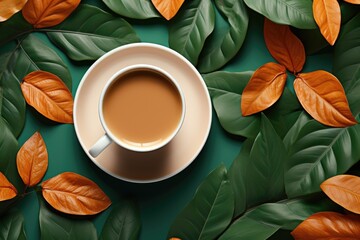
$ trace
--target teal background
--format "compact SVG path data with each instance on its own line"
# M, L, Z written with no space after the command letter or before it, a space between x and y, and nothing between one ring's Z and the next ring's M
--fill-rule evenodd
M181 209L189 202L198 186L210 171L222 163L229 167L241 148L242 139L228 134L222 129L214 111L210 134L205 147L197 158L187 169L170 179L158 183L148 184L132 184L114 178L103 172L95 166L83 151L76 137L73 125L65 124L48 124L27 108L25 127L19 139L20 146L36 131L40 131L46 143L49 155L49 167L44 179L50 178L60 173L68 171L79 173L93 180L105 191L115 204L122 198L131 198L137 201L140 207L142 226L140 239L144 240L155 239L165 239L170 225ZM236 57L226 66L224 70L240 72L256 69L265 63L274 60L267 50L264 42L262 30L263 18L251 11L248 33L244 45ZM150 42L168 46L167 22L163 20L148 20L140 21L128 20L134 27L143 42ZM25 217L26 233L29 239L40 239L38 217L39 206L37 200L36 193L31 193L17 205ZM55 50L63 59L71 71L73 82L73 95L75 95L77 87L82 77L92 62L75 62L70 60L41 33L34 33ZM322 69L330 71L332 67L331 58L331 53L323 52L323 53L308 57L303 72L307 72ZM112 208L92 218L99 234L106 218ZM96 5L107 11L112 12L99 0L83 0L82 2ZM0 53L10 48L13 42L0 47ZM217 12L217 23L222 26L226 24ZM288 77L288 86L292 86L292 78Z

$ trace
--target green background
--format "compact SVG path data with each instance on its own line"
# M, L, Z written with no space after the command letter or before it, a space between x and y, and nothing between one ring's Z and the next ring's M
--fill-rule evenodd
M95 166L83 151L77 139L73 125L65 124L48 124L27 108L25 127L19 139L19 143L23 144L35 131L40 131L46 143L49 155L49 167L44 179L50 178L60 173L68 171L79 173L93 180L105 191L115 204L122 198L131 198L137 201L140 207L142 226L140 239L165 239L170 225L178 213L191 199L199 183L206 177L209 172L222 163L229 167L240 150L243 139L229 135L222 129L214 111L210 134L205 147L195 161L186 169L170 179L158 183L148 184L132 184L114 178L103 172ZM236 72L254 70L267 62L274 61L266 48L263 37L263 17L251 12L248 32L245 42L237 56L223 69ZM150 42L168 46L167 22L163 20L128 20L134 27L143 42ZM25 218L26 233L29 239L40 239L38 217L39 207L36 194L32 193L19 203L17 207L20 208ZM93 62L75 62L68 59L61 51L51 44L45 35L40 33L34 33L55 50L63 59L71 71L73 82L73 95L75 95L77 87L82 77ZM320 69L331 71L332 65L330 53L323 53L308 57L303 72L307 72ZM99 234L106 218L112 208L92 218ZM96 5L107 11L112 12L99 0L84 0L81 2ZM0 47L0 54L10 48L14 42ZM225 24L225 23L217 12L217 24ZM292 85L292 79L288 78L288 86Z

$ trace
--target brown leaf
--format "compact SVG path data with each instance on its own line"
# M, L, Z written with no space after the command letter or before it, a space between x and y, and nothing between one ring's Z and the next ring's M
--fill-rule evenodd
M264 110L268 108L274 104L280 97L284 89L287 77L285 67L281 65L274 63L267 63L256 70L249 82L245 88L242 94L241 103L241 110L243 116L247 116Z
M0 3L0 22L6 21L7 20L23 8L27 1L28 0L1 0Z
M335 42L338 36L340 31L341 21L341 13L340 6L337 0L313 0L313 12L314 18L316 22L319 27L322 34L327 41L330 45L334 45Z
M346 2L354 4L360 4L360 0L343 0Z
M45 143L42 137L38 131L32 137L27 140L18 152L16 161L19 174L25 184L30 187L34 186L39 183L45 174L47 170L48 164L48 155Z
M155 7L160 13L162 16L168 20L172 19L176 14L179 10L184 2L184 0L152 0L152 2Z
M279 63L283 65L291 72L296 74L301 71L304 65L306 57L304 47L302 43L290 30L289 26L277 24L265 18L264 27L264 36L266 45L268 49L271 54Z
M15 187L9 182L5 175L1 172L0 173L0 202L3 201L5 201L13 198L17 195L17 191Z
M79 4L81 0L29 0L25 6L22 11L22 13L25 19L36 28L42 28L55 26L63 21L76 9Z
M338 127L344 127L354 125L357 123L350 110L343 87L337 78L333 75L325 71L320 70L315 72L300 74L298 75L294 82L294 89L299 100L304 109L315 119L321 123L329 126Z
M360 233L360 216L354 215L343 215L338 213L332 212L321 212L315 214L311 216L305 220L291 233L295 240L306 240L315 239L330 240L359 239Z
M73 99L71 93L63 82L55 75L48 72L42 71L36 71L29 74L24 78L24 82L21 84L21 88L26 101L29 105L33 107L44 116L54 121L65 123L73 123Z
M348 175L339 175L328 179L322 183L320 187L327 196L335 202L346 209L350 211L355 213L360 214L360 177Z
M42 193L44 198L51 206L60 211L65 213L77 215L93 215L105 210L111 205L111 201L103 191L99 187L99 186L92 181L80 175L71 172L67 172L56 176L42 183Z

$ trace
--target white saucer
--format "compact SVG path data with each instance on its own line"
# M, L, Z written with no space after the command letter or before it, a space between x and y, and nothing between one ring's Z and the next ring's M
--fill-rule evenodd
M203 147L209 134L211 125L212 113L210 97L202 77L189 61L175 51L160 45L145 43L135 43L126 45L113 50L104 55L91 66L82 79L76 93L74 105L74 125L77 136L82 147L90 159L102 170L116 178L135 183L148 183L160 181L171 177L183 170L195 159ZM186 113L183 125L174 139L167 145L159 150L146 153L135 153L124 149L113 143L96 158L91 157L88 150L104 133L98 114L98 103L102 89L110 77L120 69L133 64L149 64L162 68L170 74L177 80L185 95Z

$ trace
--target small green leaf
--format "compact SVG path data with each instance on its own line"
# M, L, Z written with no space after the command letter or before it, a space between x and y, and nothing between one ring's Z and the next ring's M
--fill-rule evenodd
M180 11L176 16L174 20L170 26L169 33L169 44L170 48L174 49L189 60L193 65L197 64L200 53L203 48L206 39L212 32L214 28L215 22L215 14L213 6L210 0L194 0L190 1L186 1Z
M126 0L103 0L103 1L111 10L120 15L126 17L136 19L142 19L157 18L161 17L153 5L151 1L152 0L130 0L132 1Z
M96 240L97 236L96 230L92 222L87 220L73 219L54 213L53 210L50 210L45 202L42 198L41 194L39 192L38 196L40 205L39 218L40 230L41 236L41 240L50 240L48 239L57 240L73 240L77 239Z
M140 233L141 223L139 210L137 206L134 202L126 201L121 201L112 211L106 221L99 239L102 240L112 239L123 240L137 240Z
M16 38L17 38L26 33L32 32L34 30L33 29L32 25L27 22L23 17L22 13L18 12L13 16L11 18L4 22L0 23L0 45L2 45L7 42Z
M9 240L26 240L26 236L24 226L24 218L21 213L17 210L16 209L12 209L8 211L7 210L6 214L2 215L0 219L0 239Z
M260 123L260 119L259 115L254 115L246 117L243 117L241 113L240 103L243 90L247 84L253 73L253 72L236 73L228 72L216 72L204 75L205 82L208 88L216 113L223 128L229 133L250 138L255 138L255 137L259 131Z
M311 119L307 113L306 112L302 112L299 116L297 120L293 125L284 138L283 141L286 149L289 151L289 150L295 142L298 137L299 134L304 125L306 125Z
M287 161L285 180L286 193L290 197L300 196L320 191L320 184L327 179L333 176L344 173L360 159L360 124L354 126L345 128L328 128L315 121L309 121L301 130L297 138L290 151L290 157Z
M355 84L356 86L360 80L360 74L358 73L360 70L360 50L359 46L360 38L360 14L357 14L357 16L351 19L347 24L342 27L339 37L335 45L334 55L333 72L341 82L346 92L347 92L354 88Z
M73 12L71 16L58 26L50 29L46 29L48 37L68 55L72 59L77 61L88 60L95 60L107 52L115 48L129 43L138 42L139 39L130 24L120 17L116 17L94 6L82 4Z
M281 24L290 25L302 29L313 29L318 28L316 24L313 17L312 4L312 0L270 0L244 0L248 7L259 13L263 15L274 22Z
M223 66L237 54L244 42L247 31L249 20L246 7L242 0L215 0L215 4L222 15L226 18L229 25L225 32L222 26L215 25L215 31L209 38L205 44L205 46L200 56L200 62L198 66L199 71L204 73L208 72L212 72Z
M168 234L168 238L175 237L182 239L189 239L208 240L215 239L229 225L233 215L234 207L234 196L229 182L227 178L226 168L222 165L209 174L209 175L199 187L193 199L177 217L173 223Z

